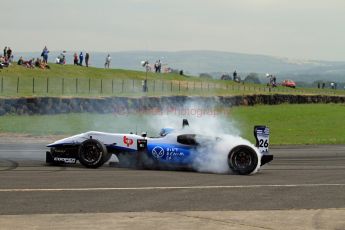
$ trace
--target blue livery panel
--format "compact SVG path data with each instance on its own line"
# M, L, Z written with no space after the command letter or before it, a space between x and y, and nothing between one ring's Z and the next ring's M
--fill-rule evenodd
M194 147L181 145L172 144L154 143L150 143L147 147L147 153L149 157L161 163L179 165L187 165L191 163L192 159L192 153L195 149Z

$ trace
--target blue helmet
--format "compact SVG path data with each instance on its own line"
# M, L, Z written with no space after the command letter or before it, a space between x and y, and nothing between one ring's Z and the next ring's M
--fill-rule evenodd
M162 138L163 137L170 133L174 131L174 129L172 128L162 128L159 134Z

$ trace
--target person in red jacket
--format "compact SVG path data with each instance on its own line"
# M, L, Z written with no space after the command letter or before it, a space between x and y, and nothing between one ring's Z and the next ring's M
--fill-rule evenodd
M74 53L74 65L78 65L78 57L77 53Z

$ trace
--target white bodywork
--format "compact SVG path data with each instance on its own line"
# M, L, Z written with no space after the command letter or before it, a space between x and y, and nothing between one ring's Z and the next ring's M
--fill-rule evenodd
M210 142L204 141L201 139L197 142L206 144L199 146L192 166L199 171L206 172L226 173L230 171L228 164L228 155L236 146L245 146L255 151L258 160L256 168L252 172L251 174L257 173L261 165L261 159L264 154L268 154L269 130L265 133L257 133L258 142L267 143L267 146L257 147L247 140L237 136L225 135L221 135L217 141L215 136L214 141ZM119 147L125 151L138 150L138 140L147 140L147 146L153 145L160 146L164 146L164 144L179 145L184 145L177 142L177 135L186 134L186 130L182 130L185 132L172 132L164 136L156 138L149 138L134 134L126 134L91 131L62 139L48 145L48 147L52 146L68 144L77 145L88 139L94 139L98 140L107 146L109 145Z
M50 145L69 144L79 144L88 139L96 139L102 142L103 144L108 145L115 145L120 147L127 148L134 150L137 150L137 140L140 139L144 139L141 136L133 134L117 134L102 132L92 131L91 131L62 139L50 144Z

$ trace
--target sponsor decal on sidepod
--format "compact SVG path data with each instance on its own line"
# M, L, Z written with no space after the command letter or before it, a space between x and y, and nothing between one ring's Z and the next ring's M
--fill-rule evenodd
M124 136L123 139L124 144L128 145L126 146L128 147L134 143L133 139L127 138L127 136Z

